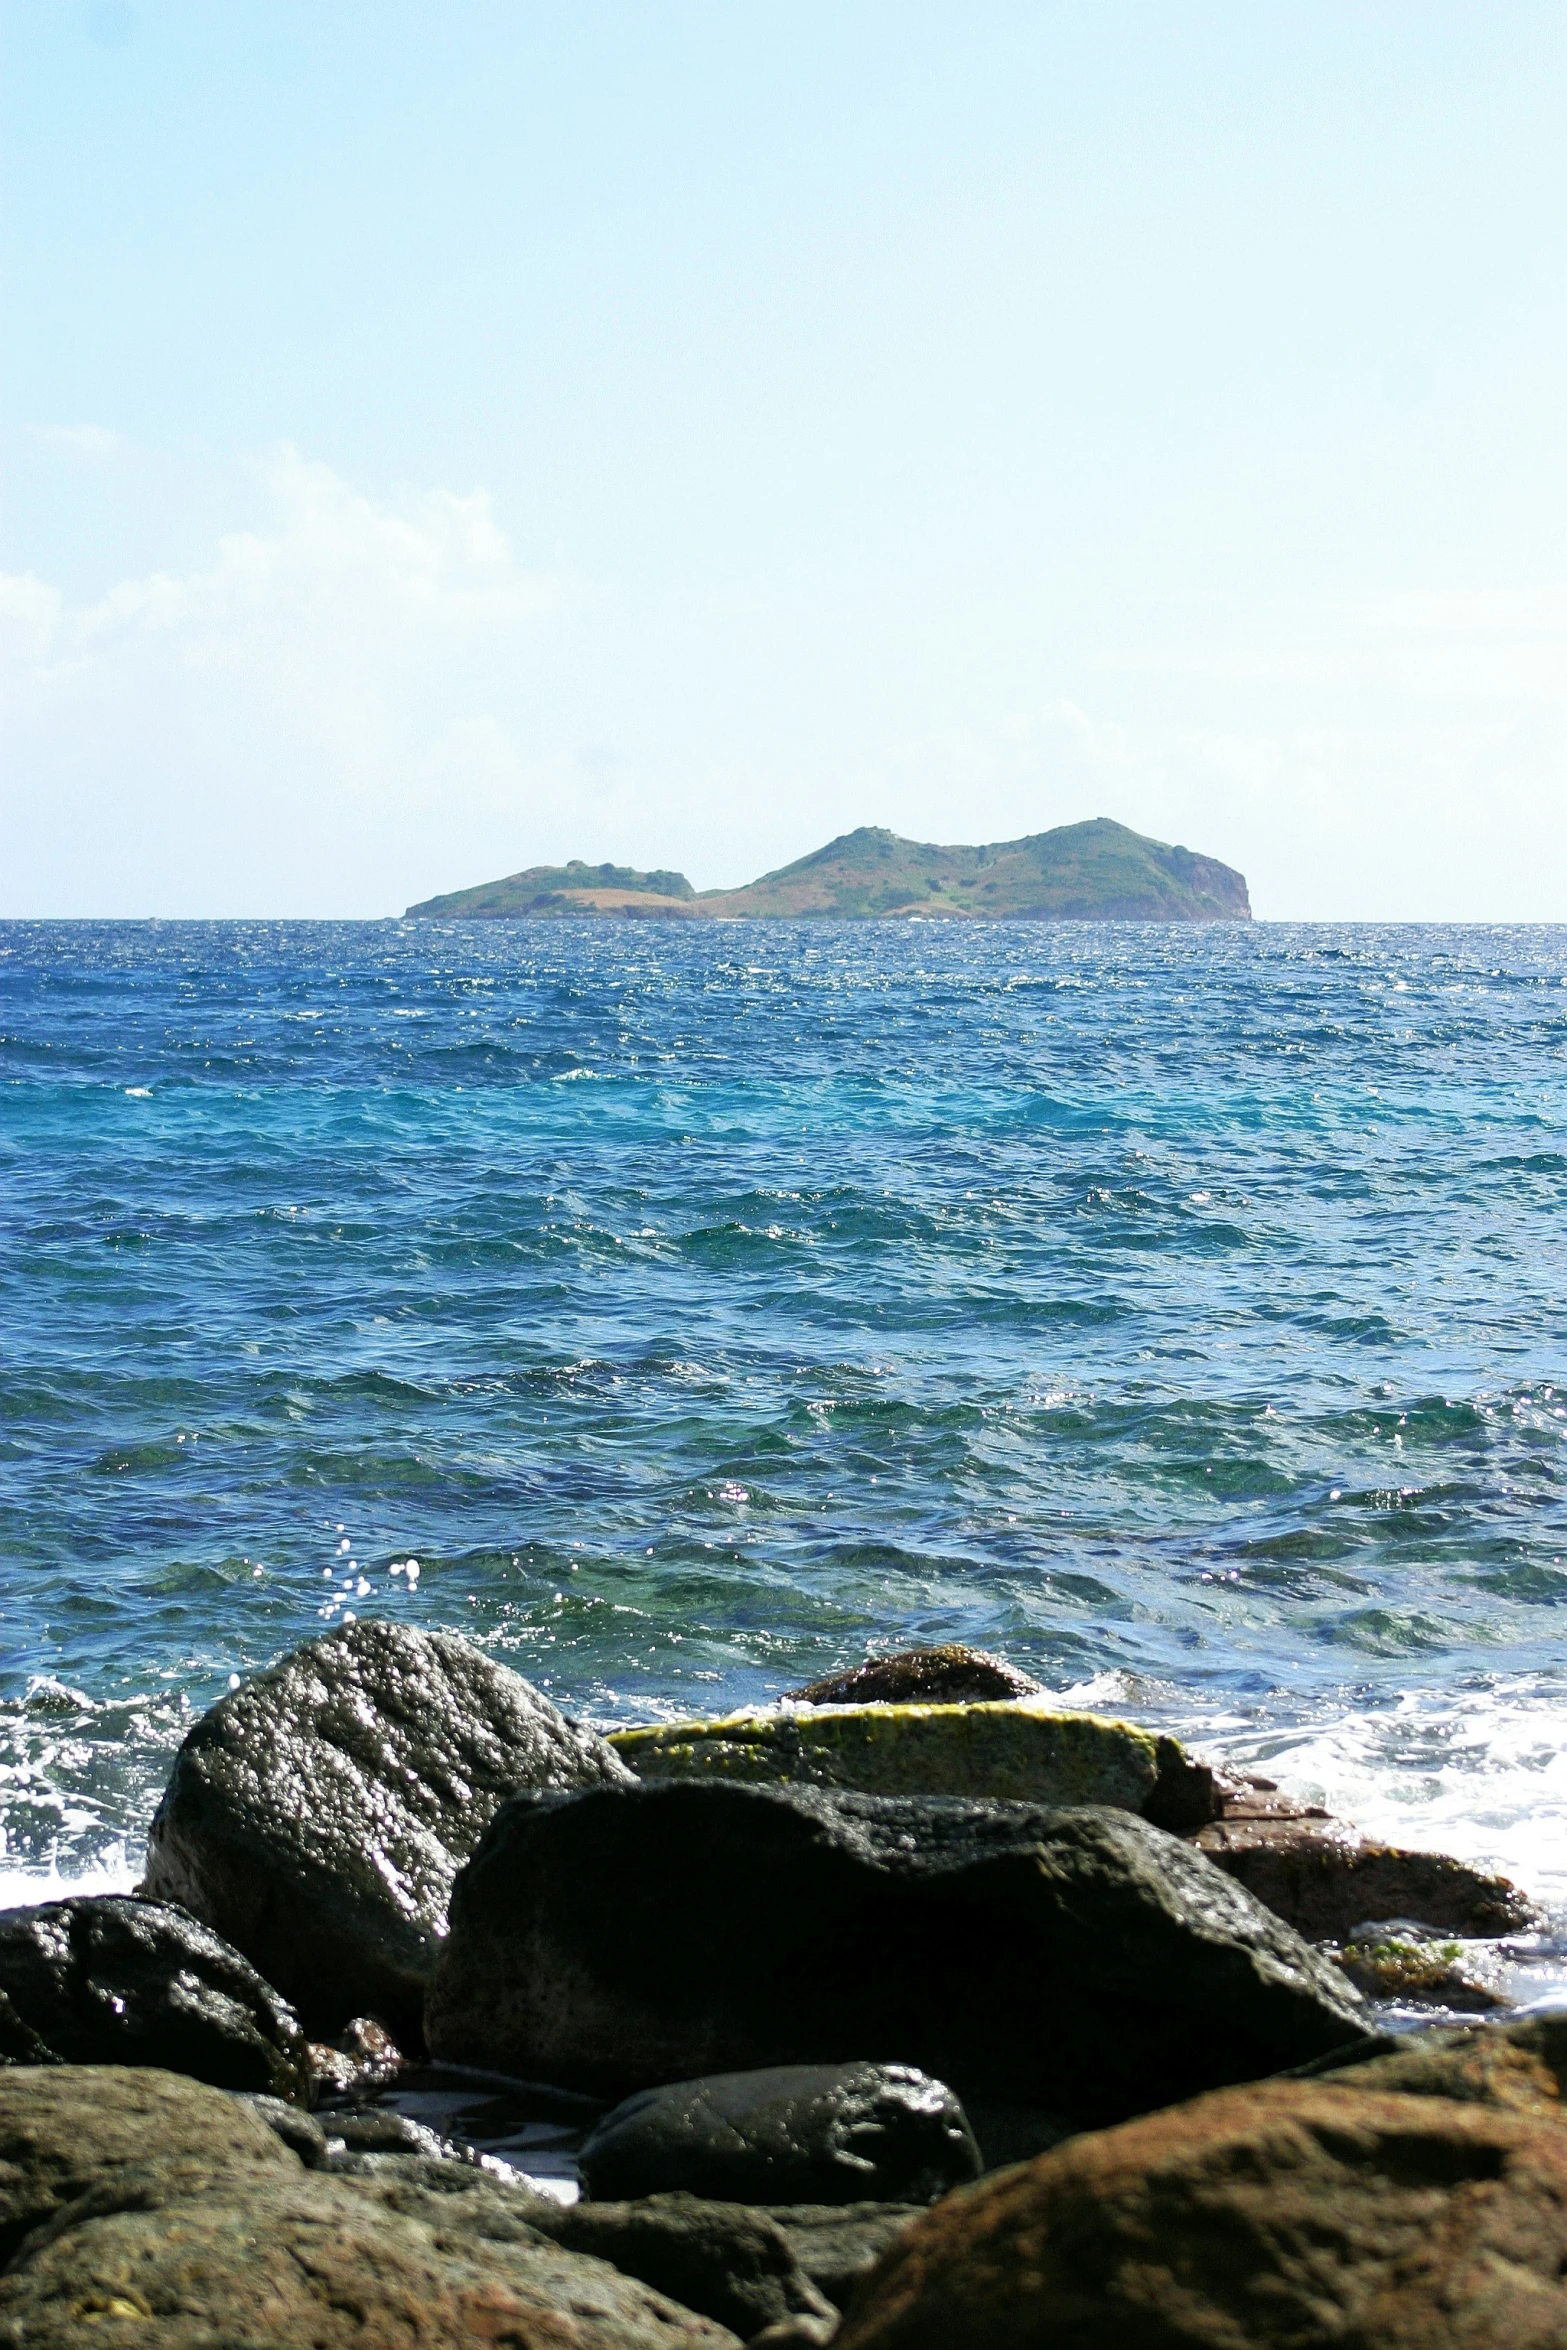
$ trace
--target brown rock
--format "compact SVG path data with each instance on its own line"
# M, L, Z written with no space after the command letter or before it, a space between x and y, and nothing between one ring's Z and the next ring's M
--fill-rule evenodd
M1365 1921L1411 1919L1434 1930L1471 1936L1491 1936L1525 1929L1535 1918L1533 1907L1511 1882L1449 1857L1374 1844L1314 1808L1290 1805L1283 1799L1246 1805L1224 1798L1222 1816L1199 1830L1191 1841L1217 1865L1309 1940L1348 1940Z
M903 2233L862 2288L837 2339L837 2350L1221 2350L1559 2350L1567 2336L1567 2132L1516 2113L1316 2082L1273 2082L1230 2090L1070 2142L1033 2163L950 2197Z
M859 1665L785 1694L788 1702L816 1705L841 1705L993 1702L1043 1695L1043 1685L1000 1658L956 1643L868 1658Z
M1309 2069L1312 2077L1379 2092L1440 2097L1466 2103L1479 2103L1557 2124L1565 2119L1563 2092L1567 2077L1567 2013L1497 2023L1425 2028L1391 2042L1367 2040L1364 2054L1346 2065L1329 2060Z

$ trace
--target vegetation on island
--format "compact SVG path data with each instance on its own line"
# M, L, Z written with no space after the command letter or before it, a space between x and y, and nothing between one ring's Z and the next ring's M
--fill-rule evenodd
M410 906L409 917L511 917L573 913L702 918L910 918L1192 920L1247 920L1251 912L1244 875L1212 858L1153 840L1103 817L1007 842L982 846L945 846L906 841L883 827L862 827L743 888L697 892L680 873L581 863L531 868L508 878Z

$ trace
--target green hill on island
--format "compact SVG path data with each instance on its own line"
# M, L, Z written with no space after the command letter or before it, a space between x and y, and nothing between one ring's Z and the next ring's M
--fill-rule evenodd
M883 827L863 827L740 889L697 893L683 874L581 863L531 868L508 878L409 906L408 917L499 918L576 913L688 918L909 918L1197 920L1248 920L1251 914L1245 876L1214 859L1152 840L1108 819L1096 819L989 846L942 846L905 841Z

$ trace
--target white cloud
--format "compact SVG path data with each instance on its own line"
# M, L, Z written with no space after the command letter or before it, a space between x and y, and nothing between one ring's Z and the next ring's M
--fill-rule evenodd
M393 847L400 813L441 803L459 840L469 819L525 789L524 767L504 710L541 619L561 601L558 581L520 566L484 495L437 490L382 504L285 446L258 470L266 522L221 538L210 566L180 575L160 571L119 581L97 600L74 606L31 574L0 579L0 700L10 746L3 809L12 849L1 885L15 910L385 910L402 892Z

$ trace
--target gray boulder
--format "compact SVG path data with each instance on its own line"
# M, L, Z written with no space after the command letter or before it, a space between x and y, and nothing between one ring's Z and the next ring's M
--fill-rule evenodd
M437 2056L609 2094L713 2072L839 2060L847 2047L873 2061L912 2064L966 2094L1040 2106L1077 2126L1123 2118L1223 2084L1301 2064L1359 2037L1363 2007L1336 1968L1186 1845L1126 1812L678 1781L509 1800L454 1887L450 1930L430 1984L425 2030Z
M182 1904L225 1936L294 2004L312 2038L324 2039L362 2012L378 2015L406 2046L417 2047L424 1985L444 1923L451 1881L499 1801L519 1788L565 1789L617 1784L630 1776L601 1740L570 1722L528 1682L454 1636L365 1619L301 1646L213 1707L185 1739L150 1833L145 1891Z
M594 2198L630 2198L681 2190L720 2201L828 2204L872 2199L924 2203L980 2175L981 2156L961 2105L947 2088L909 2066L864 2064L799 2065L717 2075L637 2093L600 2120L585 2141L578 2161Z
M176 2350L272 2343L347 2350L394 2344L426 2350L526 2350L738 2350L738 2336L601 2259L565 2248L529 2224L540 2202L450 2164L427 2165L444 2187L413 2177L340 2178L307 2168L245 2102L196 2083L128 2067L0 2071L0 2339L29 2350L80 2350L84 2341L125 2338Z
M31 2063L50 2056L67 2064L159 2066L222 2087L297 2099L306 2092L308 2050L298 2020L282 1997L224 1939L180 1909L123 1896L81 1897L0 1913L0 1995L33 2038Z

